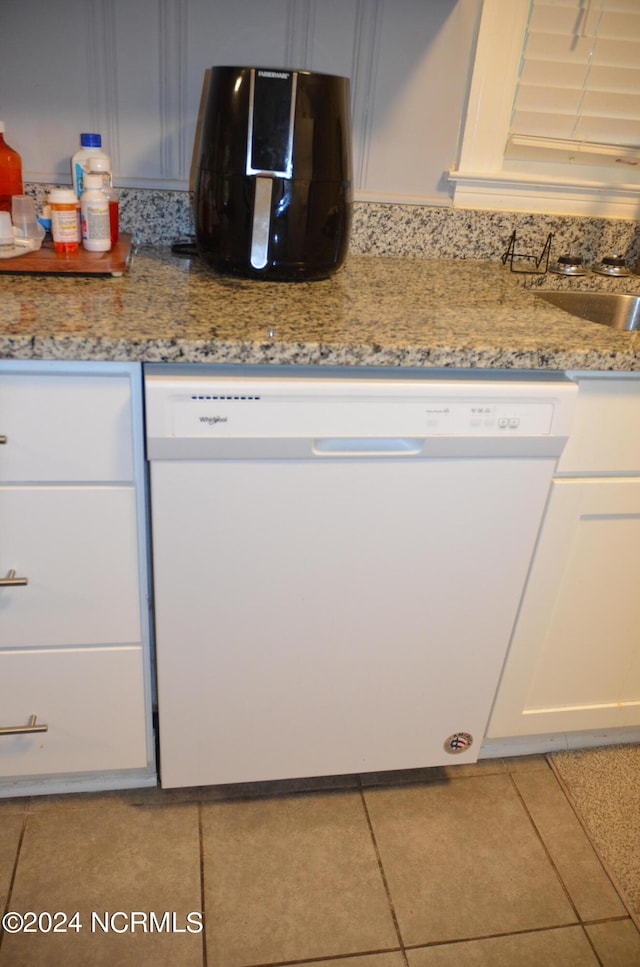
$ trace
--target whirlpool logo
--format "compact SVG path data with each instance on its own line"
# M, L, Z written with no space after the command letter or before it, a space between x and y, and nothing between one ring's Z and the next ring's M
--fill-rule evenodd
M208 425L215 425L220 423L224 423L228 422L228 417L218 416L209 416L203 415L199 417L199 422L204 423Z

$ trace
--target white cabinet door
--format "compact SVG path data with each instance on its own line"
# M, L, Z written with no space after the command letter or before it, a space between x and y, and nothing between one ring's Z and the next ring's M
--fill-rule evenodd
M637 583L640 572L640 478L591 478L555 481L487 734L491 738L640 725L640 596Z
M135 490L128 486L78 487L0 487L0 579L11 570L28 581L26 586L0 587L0 647L9 648L139 642L141 635Z
M26 726L31 715L37 716L36 724L47 724L47 732L20 735L0 734L0 775L21 776L144 768L147 760L142 646L121 648L63 649L0 652L0 728Z
M133 481L132 416L131 385L128 375L99 376L76 374L8 373L0 369L0 435L6 437L6 442L0 449L0 482L76 482Z

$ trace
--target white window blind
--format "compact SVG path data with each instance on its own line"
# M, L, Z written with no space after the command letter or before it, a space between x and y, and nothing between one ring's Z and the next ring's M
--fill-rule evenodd
M559 161L582 164L640 167L640 0L531 0L528 21L505 158Z

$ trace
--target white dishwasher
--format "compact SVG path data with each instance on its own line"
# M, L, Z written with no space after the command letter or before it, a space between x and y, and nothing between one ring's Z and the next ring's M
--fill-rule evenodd
M398 769L476 760L484 734L554 470L570 426L577 386L565 378L490 378L467 372L183 366L145 366L147 441L150 474L161 779L164 788Z

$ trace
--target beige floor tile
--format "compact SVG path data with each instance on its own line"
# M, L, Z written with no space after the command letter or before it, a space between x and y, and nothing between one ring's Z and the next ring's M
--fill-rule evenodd
M464 942L408 951L409 967L599 967L598 962L580 926Z
M514 774L531 771L550 771L551 769L545 754L533 754L523 756L506 757L502 760L508 773Z
M446 781L447 775L445 767L438 766L416 769L391 770L363 773L360 778L363 788L382 786L388 787Z
M625 915L626 911L552 771L530 772L514 774L513 779L582 920L601 919Z
M263 781L248 783L237 783L202 787L200 797L203 802L223 801L277 797L313 792L323 792L352 789L360 789L359 776L352 774L335 776L326 776L280 780Z
M365 798L404 943L415 945L575 923L575 914L536 834L508 775L491 775L423 786L365 791Z
M488 758L469 763L456 763L455 757L452 757L452 764L443 767L447 776L452 779L483 775L504 774L505 768L504 760L500 758Z
M191 787L165 790L157 786L134 789L111 790L81 793L65 793L34 797L30 801L29 812L34 813L56 809L75 809L102 808L117 804L133 806L160 806L184 802L197 802L200 797L200 787Z
M228 967L387 950L399 946L360 795L354 792L337 792L243 802L204 804L202 813L205 866L205 906L209 963Z
M587 932L602 963L602 967L640 967L640 934L631 920L623 920L591 925L586 928Z
M472 763L464 763L448 766L440 766L418 769L365 773L361 777L363 787L385 786L447 781L453 779L489 774L503 774L505 770L504 761L500 759L487 759Z
M165 931L144 932L141 917L133 929L130 913L154 914L161 924L164 912L177 913L176 927L186 931L186 913L201 911L198 808L194 803L147 808L115 802L84 809L52 809L28 816L10 907L18 911L80 913L81 931L5 935L0 950L0 967L141 967L169 964L173 967L202 967L202 934ZM92 913L117 915L110 924L114 927L105 934L97 924L92 932Z
M4 810L0 808L0 914L4 911L14 870L23 822L23 811L11 810Z
M24 813L29 802L28 797L9 797L0 799L0 817L9 812L17 812Z

